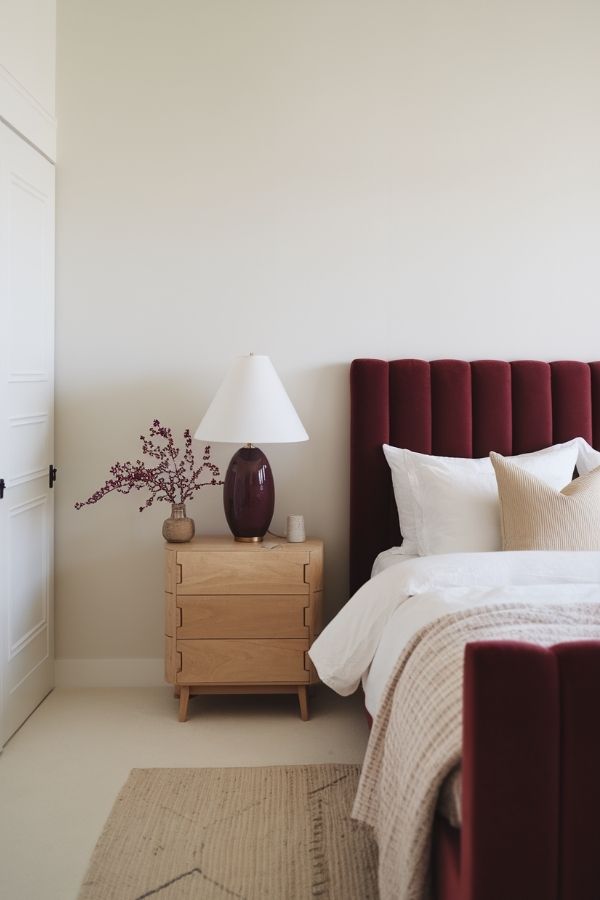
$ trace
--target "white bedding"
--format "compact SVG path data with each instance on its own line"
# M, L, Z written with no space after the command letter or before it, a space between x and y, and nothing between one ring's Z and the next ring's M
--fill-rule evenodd
M390 548L380 553L376 558L372 568L371 577L374 577L386 569L398 564L409 560L419 558L415 553L411 555L403 552L402 546Z
M378 709L385 685L402 650L421 627L449 613L484 605L525 601L529 603L600 601L600 552L499 552L448 554L410 559L384 569L357 591L315 642L309 652L321 679L340 695L353 693L363 679L368 710L374 716Z

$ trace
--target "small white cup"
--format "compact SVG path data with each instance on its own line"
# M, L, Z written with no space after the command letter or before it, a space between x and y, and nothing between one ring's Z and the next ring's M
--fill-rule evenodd
M288 542L304 542L306 538L304 519L303 515L288 515L287 520L287 529L286 533Z

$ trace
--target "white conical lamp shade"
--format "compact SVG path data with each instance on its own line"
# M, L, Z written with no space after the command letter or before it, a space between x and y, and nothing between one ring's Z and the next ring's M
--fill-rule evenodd
M268 356L251 354L237 358L233 363L193 437L200 440L246 444L297 442L308 440L308 436Z

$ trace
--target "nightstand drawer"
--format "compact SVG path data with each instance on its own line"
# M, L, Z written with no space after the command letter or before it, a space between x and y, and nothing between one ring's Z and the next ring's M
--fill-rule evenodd
M177 561L181 568L181 579L177 587L177 595L256 594L309 594L310 586L305 581L305 567L310 561L310 554L306 551L294 551L258 550L248 551L198 551L192 552L178 551Z
M305 611L309 605L307 595L250 594L246 595L202 595L178 596L180 623L176 633L179 639L218 638L309 638L309 629L305 621Z
M305 654L309 646L308 640L287 639L240 640L177 640L177 650L181 653L182 669L177 675L177 682L183 684L194 684L291 683L296 684L309 682L309 673L305 667Z

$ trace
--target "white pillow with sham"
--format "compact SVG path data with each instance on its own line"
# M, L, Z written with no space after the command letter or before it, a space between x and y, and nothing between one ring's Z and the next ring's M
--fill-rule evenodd
M394 492L404 541L402 547L403 553L422 556L432 554L502 550L499 502L496 479L490 458L474 459L439 457L422 454L383 444L384 454L391 469ZM559 491L572 480L573 472L578 459L581 439L577 438L539 451L508 458Z

